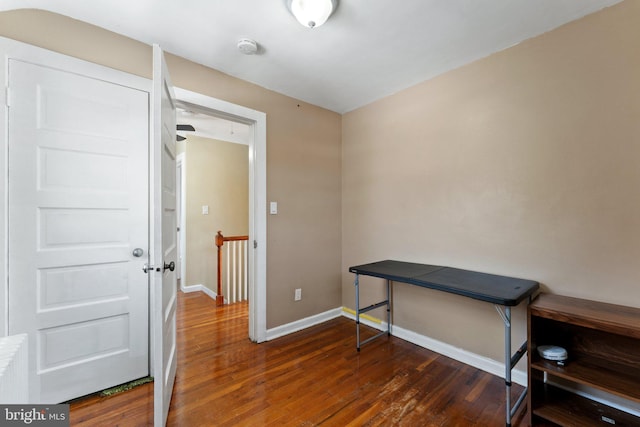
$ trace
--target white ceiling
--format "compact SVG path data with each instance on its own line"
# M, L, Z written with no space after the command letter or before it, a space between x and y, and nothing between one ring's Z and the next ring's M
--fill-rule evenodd
M341 113L347 112L447 71L506 48L620 1L612 0L341 0L336 12L323 27L312 29L304 28L289 13L282 0L0 0L0 10L35 8L52 11L94 24L149 44L158 43L167 51L283 94ZM244 37L255 39L260 46L259 55L244 56L236 48L237 40Z

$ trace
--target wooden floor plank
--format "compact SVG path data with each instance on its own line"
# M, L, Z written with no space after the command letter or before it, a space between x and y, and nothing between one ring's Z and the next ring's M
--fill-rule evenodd
M254 344L248 340L247 304L217 307L212 299L202 293L179 294L177 323L178 343L178 370L168 421L168 426L294 426L298 427L317 426L504 426L504 383L502 379L394 337L383 337L363 347L361 353L355 350L355 326L352 320L339 318L266 343ZM72 402L70 418L72 426L153 426L153 385L149 383L111 397L91 396ZM512 425L525 425L520 415ZM364 335L374 333L365 327Z

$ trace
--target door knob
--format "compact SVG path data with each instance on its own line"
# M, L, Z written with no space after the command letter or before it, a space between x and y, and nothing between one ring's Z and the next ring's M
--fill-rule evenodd
M141 257L144 253L143 249L141 248L135 248L132 253L133 256L136 257Z
M171 270L169 271L174 271L175 267L175 264L172 260L169 264L165 263L164 264L163 271L165 271L167 269Z

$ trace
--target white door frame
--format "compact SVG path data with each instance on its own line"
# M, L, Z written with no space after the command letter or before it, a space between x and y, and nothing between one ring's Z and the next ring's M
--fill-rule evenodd
M266 114L261 112L204 95L175 87L175 94L178 102L195 108L210 115L245 124L251 126L252 137L249 142L249 245L253 245L254 249L253 254L250 258L249 273L249 336L252 341L261 342L266 341L266 222L267 218L266 185ZM181 236L187 236L185 231Z

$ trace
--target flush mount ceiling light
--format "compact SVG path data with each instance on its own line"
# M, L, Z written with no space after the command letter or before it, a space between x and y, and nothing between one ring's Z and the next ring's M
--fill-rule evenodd
M338 0L285 0L287 6L290 11L300 23L306 27L311 28L317 27L325 23L337 7Z

